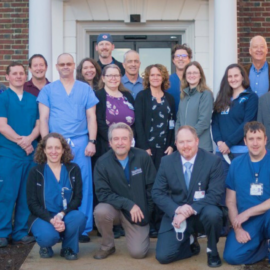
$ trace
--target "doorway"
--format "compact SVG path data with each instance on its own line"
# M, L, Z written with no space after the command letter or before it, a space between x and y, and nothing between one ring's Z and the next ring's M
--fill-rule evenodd
M158 63L164 65L168 70L169 74L175 73L175 67L172 62L171 55L171 51L174 45L182 43L182 39L181 35L112 35L114 42L115 48L113 52L112 51L112 56L119 61L123 63L123 56L125 52L131 49L137 51L140 56L141 65L139 73L142 74L148 65ZM90 35L90 53L90 57L91 57L97 60L99 56L95 50L97 35Z

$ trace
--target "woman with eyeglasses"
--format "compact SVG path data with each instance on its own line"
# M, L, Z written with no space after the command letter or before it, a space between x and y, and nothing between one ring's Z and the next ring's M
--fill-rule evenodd
M138 93L135 102L135 114L136 142L136 147L143 149L151 156L157 171L161 161L161 159L164 155L169 155L173 152L174 142L175 103L173 96L166 92L169 87L169 75L166 67L160 64L156 64L146 67L144 74L144 82L143 82L145 90ZM155 205L155 208L150 221L150 231L149 233L150 237L156 238L163 214Z
M99 89L98 86L99 81L101 74L101 69L99 65L94 59L90 58L86 58L82 59L78 66L76 70L76 79L80 81L84 82L90 85L94 91L97 91Z
M210 131L210 125L212 113L213 105L213 95L210 89L206 84L206 79L203 70L201 66L198 62L194 61L186 65L181 83L181 93L178 113L177 114L176 126L175 131L177 131L181 126L186 125L192 126L196 131L199 138L199 147L207 151L212 152L213 150L212 145L212 141Z
M101 78L99 84L100 90L96 91L96 95L99 100L96 109L97 121L98 127L97 140L96 153L95 158L97 158L109 150L108 131L109 126L115 123L122 122L127 124L133 128L135 120L134 104L134 100L131 93L125 88L121 82L121 72L118 66L114 64L110 64L103 69Z
M57 133L49 133L39 142L35 155L35 160L39 165L32 168L28 176L27 189L27 201L30 212L29 220L29 227L36 239L37 243L40 247L39 253L41 258L49 258L53 256L52 246L62 240L62 247L60 255L68 260L76 260L79 249L79 237L84 230L87 220L84 214L78 210L82 200L82 185L81 172L79 166L71 161L73 157L71 149L64 137Z

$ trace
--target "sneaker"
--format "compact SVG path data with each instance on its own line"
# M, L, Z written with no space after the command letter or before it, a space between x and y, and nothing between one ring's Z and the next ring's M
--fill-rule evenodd
M36 241L34 236L31 236L27 235L25 236L21 239L18 241L12 240L12 244L14 245L19 244L25 244L23 245L29 244Z
M66 260L76 260L78 259L77 254L74 253L72 249L67 247L68 248L62 248L60 254L61 257L65 257Z
M115 247L112 247L112 248L108 250L104 250L100 249L93 257L96 259L104 259L111 255L111 254L115 253L116 250Z
M39 253L41 258L51 258L54 254L54 253L51 247L40 247Z
M6 247L8 245L8 241L7 238L0 238L0 249L2 247Z
M86 243L90 242L90 237L87 235L80 235L79 238L79 242L82 243Z

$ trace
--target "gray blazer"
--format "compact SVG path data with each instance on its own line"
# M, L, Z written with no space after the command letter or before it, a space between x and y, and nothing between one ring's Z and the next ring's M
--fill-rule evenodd
M259 99L258 112L257 117L257 121L261 122L265 127L266 128L267 142L266 148L269 149L270 149L270 92L267 92L267 93L260 97Z
M200 92L197 91L196 88L190 90L188 87L183 90L186 94L186 96L180 100L179 107L177 114L177 118L175 128L175 133L182 125L188 125L194 127L196 131L199 138L199 147L207 151L213 151L212 139L211 138L210 128L213 106L214 101L212 92L207 90Z

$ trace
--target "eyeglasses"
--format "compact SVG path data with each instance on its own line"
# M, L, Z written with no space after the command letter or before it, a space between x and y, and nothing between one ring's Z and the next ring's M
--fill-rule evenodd
M63 67L68 66L66 67L70 67L75 63L68 62L70 63L59 63L58 66Z
M115 78L118 79L122 76L120 75L116 75L108 74L110 75L106 75L104 76L110 79L114 78L115 80Z
M197 72L187 72L186 75L189 76L193 76L191 75L196 76L200 74L201 73Z
M188 56L188 54L178 54L174 55L174 58L180 59L181 58L187 58Z

